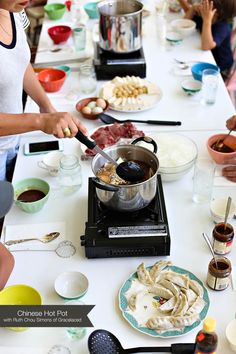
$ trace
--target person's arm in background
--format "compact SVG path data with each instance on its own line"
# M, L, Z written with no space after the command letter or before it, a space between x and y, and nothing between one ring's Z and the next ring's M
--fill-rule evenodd
M222 169L222 175L232 182L236 182L236 161L232 160L233 161L229 161L229 164L231 164L231 166L227 166ZM234 115L226 121L226 126L229 130L233 130L236 131L236 115Z
M178 0L178 1L180 5L184 11L185 13L190 10L191 6L192 7L188 2L187 0Z
M201 39L201 44L202 50L211 50L215 48L216 47L216 43L214 40L212 33L212 25L213 19L216 13L216 9L213 8L213 1L203 0L201 4L199 6L199 11L201 15L203 22L202 26Z
M185 13L184 18L188 19L192 19L195 17L193 16L199 15L199 4L196 4L192 5L186 0L178 0L178 1L180 5L184 11Z

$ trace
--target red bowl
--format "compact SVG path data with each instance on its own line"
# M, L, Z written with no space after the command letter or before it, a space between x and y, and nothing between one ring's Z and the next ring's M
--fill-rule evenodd
M55 44L60 44L58 43L66 42L71 35L72 31L71 27L63 25L58 25L56 26L51 27L48 29L48 33L51 38Z
M38 79L41 84L45 90L45 91L50 92L55 92L59 91L63 84L66 78L66 74L65 71L57 69L53 69L49 68L51 69L46 69L39 72L38 75Z
M232 135L227 136L227 134L217 134L210 137L207 142L207 148L210 155L214 161L218 164L235 164L236 160L236 137ZM220 152L213 149L212 150L212 145L220 139L223 139L226 138L224 142L224 143L235 151L227 153L223 152Z

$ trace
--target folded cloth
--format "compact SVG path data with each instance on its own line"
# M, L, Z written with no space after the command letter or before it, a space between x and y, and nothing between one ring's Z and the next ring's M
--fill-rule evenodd
M32 241L28 241L21 243L9 246L7 246L10 251L55 251L55 250L60 242L66 239L66 226L64 222L53 222L51 223L30 224L16 225L6 225L5 228L3 243L12 240L26 239L33 238L41 238L47 234L54 232L59 232L60 234L56 239L52 241L47 243L43 243L36 240Z

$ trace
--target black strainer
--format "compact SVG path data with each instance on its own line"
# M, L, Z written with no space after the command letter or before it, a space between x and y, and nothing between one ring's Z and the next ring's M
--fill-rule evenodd
M88 347L90 354L123 354L127 353L152 352L167 352L175 354L194 354L194 344L190 343L190 344L185 343L181 344L172 344L171 347L141 347L126 349L123 348L117 337L108 331L100 329L91 333L88 339Z

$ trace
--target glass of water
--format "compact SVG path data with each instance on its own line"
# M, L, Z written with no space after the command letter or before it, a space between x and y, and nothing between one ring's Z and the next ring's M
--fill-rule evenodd
M215 103L216 99L218 86L219 76L220 75L218 70L212 69L204 69L202 75L202 98L203 104L210 105Z
M194 169L193 188L193 201L197 203L206 203L211 201L212 190L213 186L215 170L215 162L212 160L208 158L198 158L195 163Z

